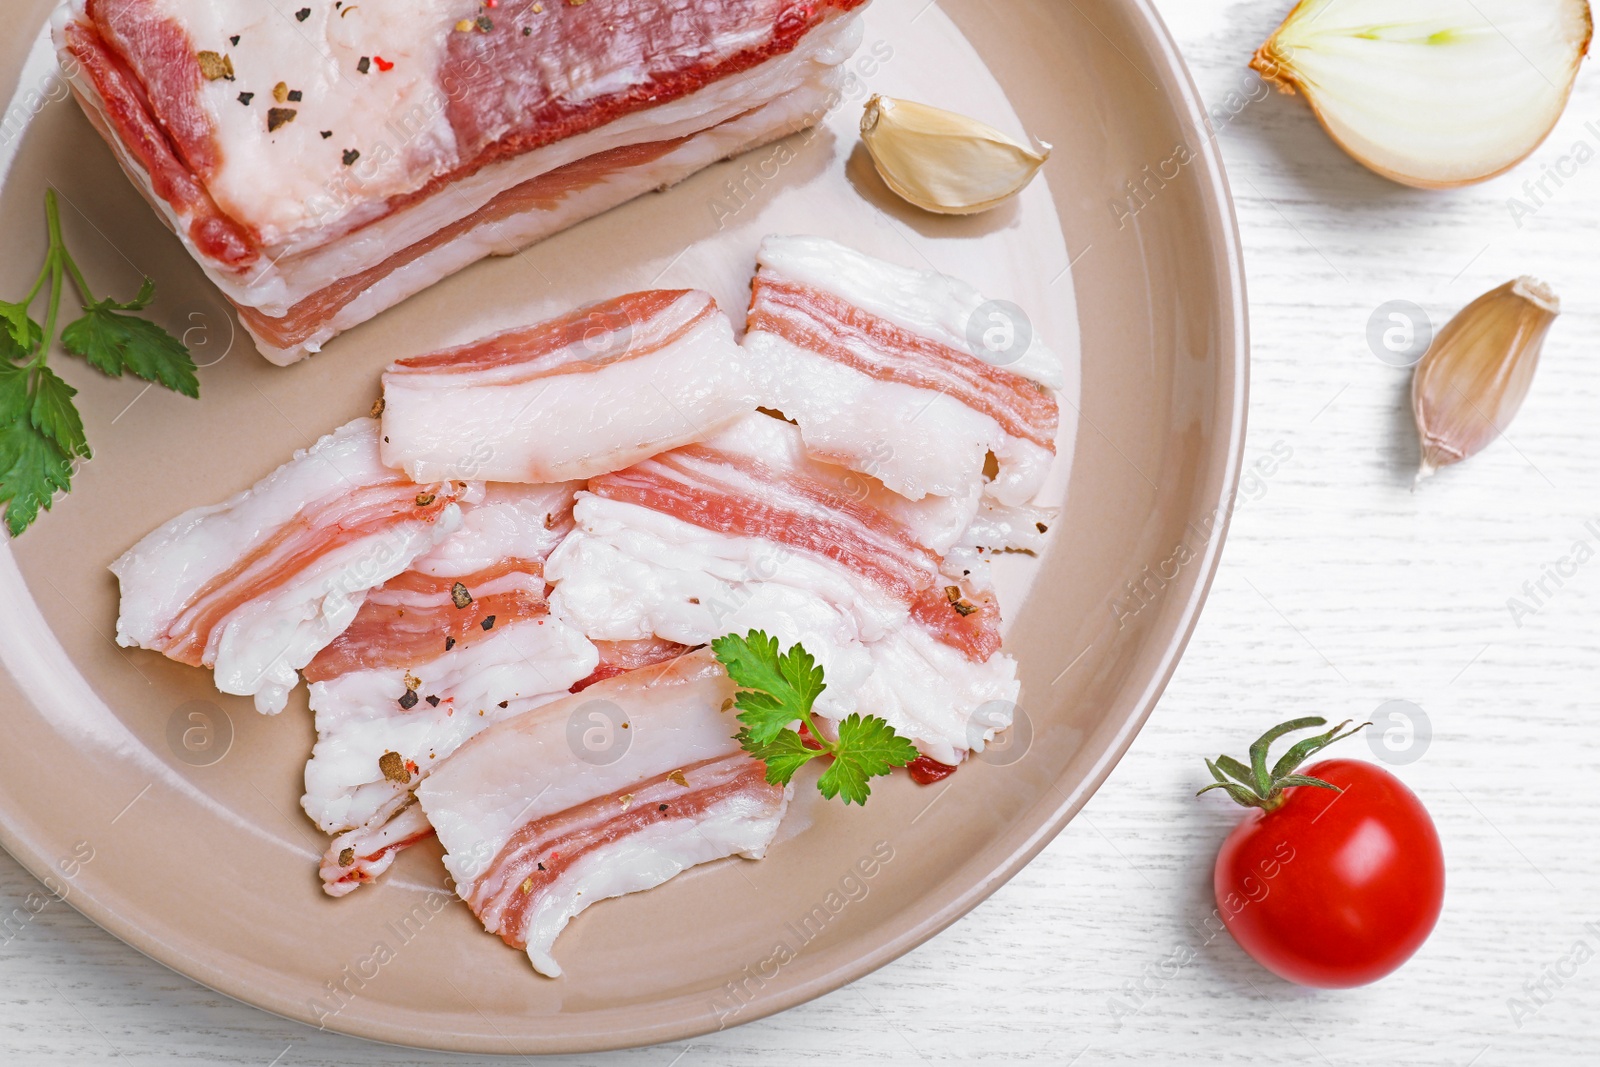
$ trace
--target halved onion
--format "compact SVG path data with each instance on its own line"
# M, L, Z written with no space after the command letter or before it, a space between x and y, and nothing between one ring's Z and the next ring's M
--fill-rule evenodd
M1284 92L1301 91L1332 138L1360 163L1399 183L1426 188L1452 187L1486 180L1516 165L1540 144L1559 120L1593 33L1588 0L1302 0L1255 55L1250 65Z

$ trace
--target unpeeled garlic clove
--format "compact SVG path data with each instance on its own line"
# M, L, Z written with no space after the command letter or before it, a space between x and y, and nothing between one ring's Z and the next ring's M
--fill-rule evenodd
M1026 146L992 127L961 114L905 100L876 95L867 102L861 125L863 141L885 183L898 195L920 208L935 213L961 215L977 213L994 207L1026 188L1049 157L1051 145L1041 142L1037 148Z
M1519 163L1543 141L1561 116L1593 33L1588 0L1301 0L1250 62L1253 68L1283 91L1303 93L1330 136L1357 161L1393 181L1424 188L1452 187L1485 180Z
M1549 329L1560 312L1560 299L1545 283L1525 276L1484 294L1461 311L1439 333L1416 368L1413 380L1412 403L1421 445L1421 465L1415 480L1419 483L1442 467L1462 461L1480 451L1510 426L1529 390Z

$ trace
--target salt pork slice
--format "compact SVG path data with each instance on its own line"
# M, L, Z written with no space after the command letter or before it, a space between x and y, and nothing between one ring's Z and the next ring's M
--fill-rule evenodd
M694 865L736 855L758 860L772 841L786 808L789 790L766 783L764 766L743 753L734 738L739 723L728 707L737 689L708 650L701 650L663 664L600 681L578 694L493 726L470 741L422 783L417 797L446 850L445 862L459 893L490 932L527 953L537 971L552 977L562 973L551 952L556 938L571 918L596 901L653 888Z
M578 630L549 614L542 561L570 530L574 485L528 486L488 484L484 502L466 507L463 527L404 572L372 592L352 625L305 667L319 737L306 770L305 812L326 832L335 835L320 866L326 893L340 897L383 874L403 847L432 832L413 806L412 790L466 740L490 726L562 695L599 668L601 654Z
M819 714L836 721L855 711L881 716L930 757L954 765L1008 724L1019 689L1015 662L1001 650L999 611L994 598L927 546L929 529L943 531L941 515L897 495L861 474L808 458L795 426L757 412L711 440L652 457L628 469L592 479L574 506L576 529L547 560L553 611L599 642L652 638L701 645L723 635L761 628L787 646L799 641L823 665L828 687L816 703Z
M755 400L731 326L709 293L659 290L629 294L552 320L441 352L397 361L384 375L383 460L416 479L461 478L533 483L581 480L625 467L652 454L713 435L755 409Z
M1060 361L1011 307L989 300L968 284L940 274L892 265L820 237L768 237L761 246L744 344L763 407L776 410L797 423L809 452L816 458L867 473L909 499L947 498L974 520L987 500L982 532L1004 537L1007 518L993 509L1028 506L1042 487L1054 459L1059 413L1055 393L1065 382ZM997 467L992 480L984 475L991 454ZM1031 514L1011 517L1012 524L1038 519ZM990 541L989 548L1027 546Z
M461 481L414 484L378 460L378 422L363 417L330 434L254 486L222 503L185 512L145 537L111 566L122 587L117 643L159 651L177 662L214 668L216 685L224 693L253 696L258 711L281 712L302 668L352 623L370 591L402 572L461 524L460 500L477 499L483 486Z
M504 255L652 190L665 188L718 161L815 124L837 102L846 60L860 44L859 0L411 0L65 0L54 19L55 43L75 94L131 179L227 297L267 358L285 364L317 351L331 338L488 255Z

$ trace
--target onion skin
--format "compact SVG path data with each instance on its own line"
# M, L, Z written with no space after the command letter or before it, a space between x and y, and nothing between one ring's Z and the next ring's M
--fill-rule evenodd
M1439 180L1395 170L1371 158L1344 138L1318 102L1317 98L1295 74L1293 66L1279 45L1279 36L1291 28L1304 9L1322 0L1299 0L1277 29L1254 54L1249 64L1264 80L1285 94L1304 96L1314 115L1332 140L1352 158L1375 173L1399 184L1420 189L1443 189L1458 188L1480 183L1504 174L1521 164L1548 139L1568 102L1576 82L1576 64L1562 96L1561 106L1542 133L1518 156L1490 169L1454 180ZM1592 13L1587 0L1578 0L1581 4L1585 33L1578 49L1577 66L1587 57L1593 38L1594 27Z

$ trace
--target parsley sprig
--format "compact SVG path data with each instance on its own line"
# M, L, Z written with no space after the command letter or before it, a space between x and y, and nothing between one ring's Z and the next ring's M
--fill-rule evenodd
M49 511L56 493L70 491L75 462L93 457L83 424L72 398L78 393L47 365L57 329L62 296L69 278L80 299L83 315L60 330L61 347L113 378L126 372L191 397L199 397L195 364L183 344L153 322L123 312L142 311L154 298L154 283L147 277L132 301L97 300L67 249L62 236L56 193L51 189L45 193L49 246L43 267L27 297L16 303L0 301L0 503L5 505L5 524L11 536L16 538L34 522L41 508ZM49 286L43 327L30 316L30 309Z
M823 756L833 760L817 781L819 790L828 800L841 795L846 803L864 804L870 794L869 780L915 760L920 754L912 742L897 734L881 717L853 713L837 724L837 740L830 741L817 728L811 713L816 700L826 688L823 670L803 647L797 644L781 655L778 640L754 629L744 637L729 635L712 641L713 651L740 689L735 702L743 727L737 736L744 750L767 765L767 782L785 786L805 763ZM811 747L791 724L799 720L817 747Z

